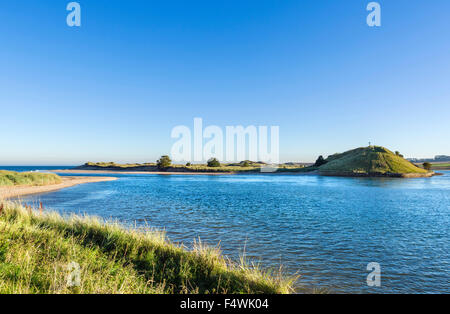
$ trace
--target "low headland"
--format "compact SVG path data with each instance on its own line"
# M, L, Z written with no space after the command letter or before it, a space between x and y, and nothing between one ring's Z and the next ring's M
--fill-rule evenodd
M327 158L319 157L315 164L287 163L279 165L278 169L274 172L265 172L260 170L267 164L261 162L243 161L236 164L221 164L216 160L204 165L174 165L169 161L163 168L159 162L157 163L135 164L117 164L113 162L106 163L102 162L98 163L94 163L90 162L70 170L63 170L60 172L73 173L141 173L164 174L204 174L208 175L229 174L285 174L335 176L360 177L383 177L406 178L429 177L436 175L435 171L425 169L407 160L398 152L393 152L381 146L369 146L353 149L345 152L332 155ZM162 158L168 158L166 155Z
M206 294L284 294L293 292L293 285L298 277L284 277L280 271L270 272L263 271L256 265L247 263L243 257L238 264L222 256L218 247L208 247L198 241L191 250L168 241L162 232L132 229L127 229L114 222L107 223L98 218L77 216L63 217L57 214L43 210L39 212L12 202L0 202L0 294L174 294L183 293ZM68 279L68 273L74 275Z
M132 172L166 174L205 174L209 175L214 174L218 175L223 174L254 173L261 173L261 168L269 165L263 162L243 161L239 163L222 164L218 163L214 165L202 164L190 164L182 165L169 163L171 164L162 167L156 163L136 164L119 164L112 162L99 162L97 163L89 162L83 165L70 170L70 172L79 171L78 173L84 173L81 171L100 171L112 173L117 172L124 172L122 173ZM277 172L307 172L313 170L308 168L308 164L300 164L288 163L279 165Z
M0 171L0 199L8 199L26 195L50 192L82 184L117 180L113 177L72 177L70 176L62 177L52 173L24 172L22 173L10 171Z

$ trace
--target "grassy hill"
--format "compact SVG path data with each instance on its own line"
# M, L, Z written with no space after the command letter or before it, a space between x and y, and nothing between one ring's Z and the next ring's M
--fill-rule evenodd
M192 250L170 243L163 233L128 230L114 223L107 224L95 218L74 216L65 219L54 213L40 213L25 209L16 203L0 203L0 294L32 293L43 294L65 294L80 293L84 294L187 293L248 293L252 294L267 293L290 293L294 278L284 279L278 272L272 273L263 272L256 266L246 264L243 258L240 264L234 263L222 256L217 248L208 248L199 241ZM73 287L68 283L67 278L75 268L67 268L75 263L79 265L79 284Z
M432 173L418 167L401 156L381 146L371 146L354 149L343 153L330 156L326 159L327 163L319 168L319 173L323 175L361 176L384 176L403 177L426 176L432 175Z
M57 174L52 174L29 172L21 173L10 171L0 171L0 186L15 186L19 185L28 186L41 186L53 184L58 184L62 182L61 178Z

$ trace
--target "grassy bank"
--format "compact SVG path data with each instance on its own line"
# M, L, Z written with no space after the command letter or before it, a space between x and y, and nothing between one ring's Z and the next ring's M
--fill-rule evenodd
M247 161L247 162L223 164L219 167L210 167L205 164L179 165L174 164L163 170L166 172L188 172L211 173L254 173L261 172L261 167L265 165L264 163ZM89 162L75 169L81 170L95 170L118 171L140 171L157 172L161 171L155 163L135 164L119 164L112 162L99 162L97 163ZM306 172L316 170L299 164L281 164L276 172Z
M10 171L4 171L0 170L0 187L5 186L41 186L53 184L58 184L62 182L61 178L57 174L52 174L29 172L21 173Z
M159 232L142 232L125 229L117 224L106 224L95 218L72 216L66 219L54 213L38 213L29 211L14 203L0 204L0 293L126 293L272 293L290 293L294 279L286 279L277 273L266 273L243 262L236 264L223 257L217 248L210 248L199 243L191 250L172 244ZM69 271L68 266L73 262L80 265L80 286L71 288L67 283Z

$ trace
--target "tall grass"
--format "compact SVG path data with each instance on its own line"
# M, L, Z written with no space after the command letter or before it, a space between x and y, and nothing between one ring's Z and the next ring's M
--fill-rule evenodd
M296 278L285 278L278 272L266 272L245 262L235 263L221 255L219 248L211 248L198 241L192 251L169 242L162 232L129 230L116 223L106 223L97 218L76 216L62 217L55 213L39 213L28 210L15 203L0 204L0 293L55 293L59 294L78 293L119 293L123 294L144 293L265 293L274 294L291 292L293 283ZM68 266L73 262L80 265L80 285L75 287L67 286Z
M62 182L61 178L55 174L46 173L26 172L22 173L10 171L4 171L0 170L0 186L14 186L18 185L35 186L41 186L53 184L57 184Z

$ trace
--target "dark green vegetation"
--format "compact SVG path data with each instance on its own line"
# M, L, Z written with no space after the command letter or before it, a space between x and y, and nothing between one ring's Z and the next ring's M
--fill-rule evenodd
M316 162L315 161L314 167L319 167L326 164L327 162L322 155L320 156L319 156Z
M429 169L430 171L432 167L431 163L427 162L425 162L424 164L423 162L423 167L424 169L429 171Z
M354 149L340 154L331 155L326 159L327 163L319 168L319 174L324 175L361 176L384 176L403 177L426 176L432 175L432 173L425 170L404 159L400 153L396 154L383 147L377 146L371 146Z
M157 162L157 165L158 169L163 170L164 170L170 167L172 163L172 162L169 156L165 155L166 156L162 156Z
M76 293L122 293L126 294L143 293L267 293L290 293L295 278L284 279L279 272L271 273L263 272L257 266L246 264L243 258L240 264L236 264L221 255L219 249L207 247L198 241L192 250L169 243L162 232L127 230L114 223L105 224L96 218L73 216L65 219L54 213L37 213L25 209L14 203L0 203L0 293L14 294L19 293L57 294ZM76 262L80 268L80 286L70 287L67 282L68 275L74 270L67 267Z
M221 165L218 159L214 158L212 158L208 160L207 165L209 167L216 168L221 166Z
M0 171L0 186L19 186L17 185L26 186L41 186L53 184L57 184L62 182L61 178L57 174L37 173L31 172L21 173L10 171Z

